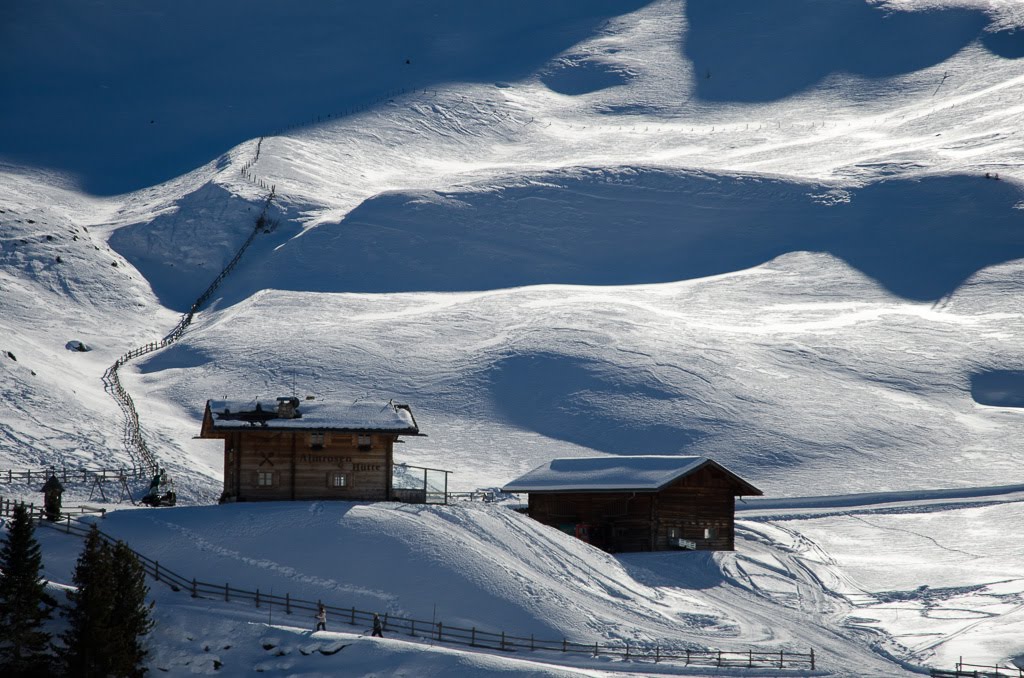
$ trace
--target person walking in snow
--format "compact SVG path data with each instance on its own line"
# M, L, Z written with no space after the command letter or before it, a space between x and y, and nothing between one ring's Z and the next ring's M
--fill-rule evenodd
M317 613L315 617L316 623L315 631L326 631L326 610L323 604L319 604Z
M382 628L382 624L378 614L374 612L373 617L373 627L371 636L383 638Z

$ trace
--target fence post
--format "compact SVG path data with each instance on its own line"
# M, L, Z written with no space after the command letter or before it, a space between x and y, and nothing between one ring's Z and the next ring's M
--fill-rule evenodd
M438 632L438 641L442 641L443 639L443 627L442 622L438 622L437 624Z
M286 592L286 594L285 599L286 597L285 608L286 614L291 614L290 605L290 594Z
M350 625L355 625L355 608L353 607L351 608Z
M530 647L531 651L533 651L535 650L534 641L534 636L532 633L530 639L531 644Z
M811 648L810 653L810 657L811 671L815 670L815 655L814 650L815 649Z
M159 570L159 563L158 561L154 561L154 579L158 582L160 581Z
M415 625L416 621L417 620L413 619L411 621L411 625L410 636L415 637Z
M256 608L260 608L260 595L258 587L255 592L255 604Z
M656 645L655 659L655 663L658 663L660 660L660 646Z
M599 653L598 648L600 647L599 646L598 642L595 642L594 649L594 657L597 657Z
M225 583L224 592L224 598L225 602L229 602L229 587L228 583Z
M476 630L474 625L471 630L471 641L470 645L471 647L475 647L475 640Z
M625 658L624 656L625 661L629 661L629 643L627 640L625 643Z
M722 651L720 650L718 651L717 662L717 666L720 667L722 666Z
M753 662L752 649L747 652L749 653L748 658L748 668L753 668Z
M66 524L66 534L70 534L71 519L71 515L69 514L68 513Z
M563 638L562 651L563 653L567 651L567 639Z
M780 669L784 668L784 650L780 650L779 667Z
M505 650L505 632L503 631L502 630L501 635L500 650L503 651Z
M691 653L690 649L686 649L686 664L684 665L689 665L691 657Z
M193 578L192 583L191 597L196 599L197 595L197 583L195 578Z

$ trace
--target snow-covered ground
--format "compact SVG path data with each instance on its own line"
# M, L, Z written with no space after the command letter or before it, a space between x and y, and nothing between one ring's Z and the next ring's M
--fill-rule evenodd
M152 3L144 11L112 1L1 7L0 161L0 469L131 464L121 445L121 417L98 377L123 352L164 336L248 236L266 193L242 169L275 188L274 220L179 343L121 368L151 449L168 466L184 503L211 504L219 494L220 450L212 441L194 440L205 400L300 393L341 400L371 397L409 402L427 437L402 445L398 461L454 469L453 489L498 486L554 456L609 454L702 454L720 460L781 503L746 506L737 554L606 556L495 509L301 506L189 508L108 517L138 550L197 574L230 565L258 585L294 583L421 614L432 603L414 583L432 581L454 602L444 616L519 630L617 638L681 638L704 646L811 644L840 675L898 675L900 662L948 666L959 657L989 664L1021 656L1021 547L1010 537L1019 525L1021 451L1023 231L1024 11L1010 0L628 2L425 5L409 1L295 7L272 2ZM358 672L479 671L488 658L361 642ZM361 543L362 562L388 561L387 570L318 561L311 531L286 559L263 543L288 531L288 516L316 509L310 523ZM211 639L248 617L161 599L169 628L209 624ZM438 557L421 569L429 534L443 551L472 553L475 569ZM332 672L304 660L279 672ZM38 487L5 485L3 495L32 496ZM69 499L97 499L93 487L72 487ZM229 543L230 527L248 526L245 541ZM508 673L555 670L501 663ZM191 651L163 636L167 653ZM860 503L849 494L892 492Z

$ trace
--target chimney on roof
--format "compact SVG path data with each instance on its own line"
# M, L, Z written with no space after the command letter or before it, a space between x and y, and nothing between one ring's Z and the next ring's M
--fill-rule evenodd
M296 397L277 397L277 417L285 419L297 418L300 414L298 413L299 399Z

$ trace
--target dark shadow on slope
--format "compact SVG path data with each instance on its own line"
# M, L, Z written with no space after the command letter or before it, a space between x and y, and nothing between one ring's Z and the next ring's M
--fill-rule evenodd
M178 343L161 350L136 363L139 372L143 374L155 373L170 369L178 369L202 367L211 363L213 359L203 351L197 350L189 345Z
M164 212L152 220L119 228L109 239L110 246L134 265L147 280L163 306L185 313L231 260L254 228L263 204L247 201L214 183L208 183L177 201L175 209ZM274 247L297 233L298 227L272 209L269 216L281 222L273 232L258 235L248 250L241 265L267 258Z
M156 0L140 5L122 2L96 3L62 0L44 3L0 3L0 39L4 56L0 61L0 155L10 161L76 174L85 190L100 194L114 194L149 186L191 170L247 139L370 102L389 91L456 81L514 80L535 72L551 58L592 35L608 17L635 10L649 0L593 0L577 4L526 0L511 3L465 1L456 5L406 0L383 2L297 2Z
M624 84L633 77L623 66L587 59L566 59L559 60L541 74L540 79L547 87L556 92L568 95L581 95Z
M574 356L537 353L509 357L491 367L486 376L492 402L507 422L552 438L613 454L676 454L700 440L702 432L683 427L687 398L679 393L658 388L646 375L618 365L579 358ZM628 419L621 416L624 409L632 414Z
M1005 30L986 33L982 39L983 45L992 53L1005 58L1012 59L1016 59L1024 57L1024 30Z
M956 290L966 279L984 267L1024 257L1024 213L1012 207L1020 198L1017 189L1007 182L964 176L885 181L847 192L769 179L625 169L616 171L578 170L568 175L544 175L514 187L474 193L390 193L366 201L339 224L325 224L285 243L257 266L231 276L224 291L224 302L234 303L263 288L321 292L472 291L551 283L594 285L616 285L678 281L747 269L793 251L823 251L841 258L899 296L918 301L934 301Z
M993 370L972 375L971 382L971 391L972 397L978 404L999 407L1024 407L1024 371L1004 370Z
M702 590L714 588L723 584L726 580L714 559L714 553L707 551L691 551L687 552L666 552L618 554L615 557L634 580L643 585L654 587L669 587L693 590Z
M697 97L709 101L765 102L781 99L809 88L833 73L849 73L870 78L881 78L913 72L942 62L981 36L989 20L981 10L949 9L910 12L892 11L857 0L790 0L780 3L761 0L738 0L731 2L687 2L686 9L688 27L683 54L694 64Z

